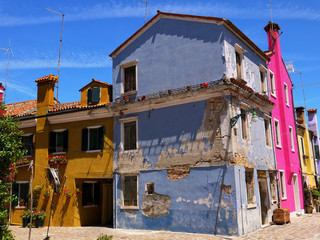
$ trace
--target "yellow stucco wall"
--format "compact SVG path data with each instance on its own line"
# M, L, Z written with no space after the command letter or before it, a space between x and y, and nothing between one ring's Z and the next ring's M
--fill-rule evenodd
M90 88L100 87L100 100L99 104L105 104L110 102L109 88L111 88L111 86L107 86L103 84L99 83L93 83L89 85L91 86L85 87L87 88L82 89L81 94L81 105L86 106L87 106L87 90Z

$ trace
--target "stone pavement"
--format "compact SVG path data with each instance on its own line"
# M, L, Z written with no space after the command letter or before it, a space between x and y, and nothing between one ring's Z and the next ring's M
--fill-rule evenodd
M100 234L104 234L113 235L113 240L128 240L126 239L135 240L168 240L166 239L175 240L205 240L209 239L216 240L228 240L259 239L278 240L305 239L320 240L320 213L315 213L313 214L307 214L297 217L291 219L291 223L284 225L272 225L249 234L240 237L222 236L218 236L203 234L177 233L174 232L162 231L132 230L124 229L115 229L103 227L51 227L49 231L50 240L96 240ZM10 229L12 229L15 235L17 240L24 240L28 239L29 229L18 226L11 226ZM47 228L38 228L40 229L33 228L31 238L33 240L43 240L46 236Z

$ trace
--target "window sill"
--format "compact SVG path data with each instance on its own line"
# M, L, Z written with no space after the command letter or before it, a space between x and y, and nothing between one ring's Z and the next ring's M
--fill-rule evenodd
M281 149L283 147L280 145L276 145L276 147Z
M14 209L22 209L20 210L24 209L27 209L27 206L15 206Z
M53 152L52 155L57 155L66 154L66 152Z
M121 96L126 96L135 94L139 91L135 90L133 91L126 92L121 94Z
M96 153L101 152L100 148L99 150L87 150L86 153Z
M139 208L139 206L121 206L120 209L127 210L125 209L130 210L138 210Z
M250 209L257 208L257 204L255 203L250 203L252 204L248 204L247 209Z
M283 201L287 200L287 197L282 197L281 200L283 200Z
M32 157L32 155L31 155L26 155L22 157L27 158Z
M271 93L271 97L272 95L275 99L276 98L278 97L273 93Z
M83 208L91 208L98 207L100 205L96 205L92 204L93 205L84 205Z

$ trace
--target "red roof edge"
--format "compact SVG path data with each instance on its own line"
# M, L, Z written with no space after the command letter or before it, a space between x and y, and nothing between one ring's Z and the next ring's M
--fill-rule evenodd
M109 86L113 86L107 83L103 82L102 82L93 78L91 82L86 85L79 90L80 92L87 87L94 83L98 83Z

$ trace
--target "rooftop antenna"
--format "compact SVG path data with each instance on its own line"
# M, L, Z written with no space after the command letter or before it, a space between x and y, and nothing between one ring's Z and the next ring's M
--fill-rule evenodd
M303 94L304 101L304 105L305 109L307 108L306 103L305 93L304 88L302 74L302 72L296 71L294 68L293 61L285 63L286 67L288 71L288 72L292 73L296 73L300 74L301 81Z
M46 8L46 10L47 10L60 15L62 16L62 21L61 32L60 41L59 52L58 67L58 72L57 74L59 78L60 63L61 53L62 35L63 31L64 16L66 16L62 13ZM56 98L58 102L59 83L59 79L58 77L57 86L57 94Z
M145 17L145 24L146 22L147 16L148 2L150 1L146 0L140 0L146 3Z
M271 23L273 23L272 18L272 9L271 0L269 0L270 10L271 19Z
M8 60L7 64L6 77L5 87L4 96L4 103L6 100L7 84L8 75L9 67L10 58L10 54L11 52L14 57L14 55L10 46L10 37L9 39L9 45L8 49L0 48L0 50L6 51L6 52L8 55Z

